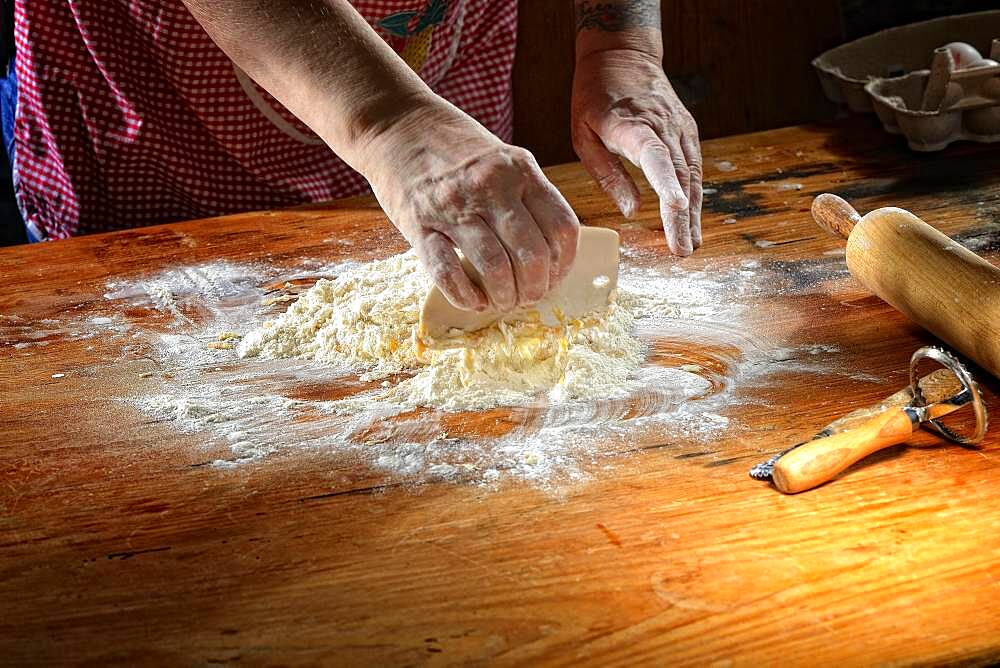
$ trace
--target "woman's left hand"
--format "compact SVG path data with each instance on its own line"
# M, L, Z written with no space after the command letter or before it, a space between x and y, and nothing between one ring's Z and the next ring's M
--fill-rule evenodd
M578 60L574 80L572 106L572 131L574 147L585 167L626 217L631 217L640 207L639 189L621 162L622 156L640 168L659 199L662 222L668 245L673 253L686 256L701 245L702 163L696 123L673 90L658 58L633 49L611 49L591 52Z

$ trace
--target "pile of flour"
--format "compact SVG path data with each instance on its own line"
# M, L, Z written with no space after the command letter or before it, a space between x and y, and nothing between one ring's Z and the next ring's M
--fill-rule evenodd
M351 267L332 280L321 279L279 317L246 334L237 349L239 357L305 358L343 366L361 374L362 380L374 381L398 374L410 375L395 386L386 382L376 398L404 406L422 406L454 411L484 409L497 406L524 406L545 397L550 404L624 397L631 391L630 380L646 358L646 347L635 335L637 316L648 313L649 295L631 294L621 286L607 309L553 328L533 323L502 321L477 333L454 337L427 347L418 335L419 313L431 283L412 251L383 260Z

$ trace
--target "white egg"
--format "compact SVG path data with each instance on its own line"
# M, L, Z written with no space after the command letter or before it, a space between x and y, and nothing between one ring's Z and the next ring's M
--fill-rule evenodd
M966 68L971 63L981 60L982 57L978 50L970 44L962 42L953 42L945 45L945 48L949 49L952 55L956 68Z

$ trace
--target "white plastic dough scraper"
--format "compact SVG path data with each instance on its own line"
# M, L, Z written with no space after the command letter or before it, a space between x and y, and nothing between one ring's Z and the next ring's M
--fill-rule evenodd
M484 328L501 318L511 321L539 322L554 327L567 318L577 317L607 305L610 296L617 286L619 257L619 235L614 230L591 227L581 227L575 261L563 281L537 304L505 313L489 310L482 312L464 310L453 306L436 286L431 289L423 305L420 321L420 332L423 337L439 338L454 330L470 332ZM482 279L466 259L465 268L470 278L482 288Z

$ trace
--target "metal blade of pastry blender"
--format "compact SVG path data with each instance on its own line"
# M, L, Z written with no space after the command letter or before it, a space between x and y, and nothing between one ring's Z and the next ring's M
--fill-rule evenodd
M584 227L580 230L576 259L563 281L537 304L505 313L494 311L476 312L460 309L452 305L435 285L422 306L420 331L424 337L439 338L453 330L474 331L484 328L501 318L510 321L538 321L551 326L558 325L561 319L581 316L606 305L610 295L617 285L619 257L619 237L616 231L602 228ZM481 285L482 280L468 262L464 262L466 271L473 280Z

